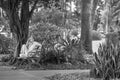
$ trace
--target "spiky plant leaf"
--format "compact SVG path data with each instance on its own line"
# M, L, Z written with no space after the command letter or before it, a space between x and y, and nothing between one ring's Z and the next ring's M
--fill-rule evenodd
M119 51L120 47L120 46L116 45L113 45L113 43L109 42L109 44L103 45L99 47L99 51L97 55L95 52L94 58L95 57L94 61L95 63L95 68L97 72L97 74L104 74L102 76L104 79L109 78L118 78L118 75L120 78L120 73L119 75L120 71L120 64L119 66L120 62L119 64L120 58L119 60L120 54L120 49Z

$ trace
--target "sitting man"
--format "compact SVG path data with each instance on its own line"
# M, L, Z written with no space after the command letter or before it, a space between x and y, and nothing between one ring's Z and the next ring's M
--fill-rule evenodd
M28 40L26 44L22 45L20 56L20 57L24 58L29 57L39 57L40 56L40 52L42 45L39 43L35 41L34 40L32 36L31 36Z

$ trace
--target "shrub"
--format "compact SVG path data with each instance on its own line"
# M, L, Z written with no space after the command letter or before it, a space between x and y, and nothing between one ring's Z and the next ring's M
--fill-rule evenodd
M20 68L25 69L30 69L34 67L34 69L39 68L40 68L39 58L38 57L34 58L15 58L14 59L13 54L8 55L10 56L6 56L2 57L1 61L5 63L6 65L10 65L15 66L15 69L22 69Z
M90 73L92 77L101 78L103 78L103 80L109 80L111 78L120 78L120 64L119 66L120 62L119 64L120 58L119 59L120 55L120 45L118 45L114 46L113 43L109 42L110 45L100 45L99 49L98 50L98 54L95 53L94 56L94 60L95 66L91 71L91 73Z
M73 30L71 33L71 35L76 36L80 35L79 34L77 30Z
M3 62L7 62L14 56L11 54L7 55L6 55L1 58L2 63Z
M7 54L12 52L13 48L13 44L12 39L8 38L3 35L0 35L0 54Z
M120 37L118 36L120 36L119 32L111 32L107 34L106 35L107 42L111 41L113 44L114 45L118 44L118 43L120 39ZM109 43L108 42L108 44L109 44Z
M82 48L80 39L70 39L70 35L68 35L67 34L66 39L61 38L61 42L59 42L63 47L64 45L63 52L65 54L67 62L69 62L73 64L75 64L79 62L83 62L84 63L86 61L83 56L83 54L84 54L88 53L83 49Z
M45 64L49 63L58 64L64 62L65 62L65 56L63 52L55 49L54 46L54 45L48 47L47 45L42 45L41 54L41 58L40 63Z
M45 52L47 53L42 53L40 63L45 64L50 63L55 64L59 64L65 62L65 55L61 53L57 53L57 52L50 50L52 51Z
M56 64L60 63L67 62L73 63L77 61L81 61L84 62L84 58L83 58L82 54L84 54L84 53L80 46L80 40L79 39L77 40L71 40L69 35L65 38L67 39L63 39L62 36L60 40L57 44L59 45L54 45L50 47L48 47L45 45L43 45L42 50L42 54L41 63L58 63ZM51 47L55 46L54 47L54 48ZM49 49L50 48L52 49Z

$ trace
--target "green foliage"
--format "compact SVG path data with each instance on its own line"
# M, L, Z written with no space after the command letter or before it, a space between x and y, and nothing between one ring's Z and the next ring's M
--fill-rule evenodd
M42 44L42 54L41 52L42 56L42 60L41 58L42 63L46 63L47 61L51 61L53 64L53 62L56 63L61 63L61 61L64 62L66 62L67 59L68 62L72 62L73 64L73 60L78 61L83 61L84 63L84 59L82 55L83 54L85 53L86 55L86 52L82 50L81 46L80 45L80 39L70 39L70 35L67 35L66 39L65 40L62 36L58 35L60 36L55 40L54 38L52 42L49 38L44 40ZM54 42L56 43L53 43Z
M12 52L13 54L12 50L13 50L14 43L13 45L13 40L4 36L5 35L0 35L0 54L8 54Z
M109 27L113 28L113 29L118 31L119 27L116 26L119 26L119 22L120 22L119 20L120 16L119 18L120 10L120 0L104 0L104 3L103 0L101 0L101 4L99 10L98 8L99 12L97 12L101 14L99 14L101 23L108 24Z
M30 30L30 34L32 34L33 35L35 40L41 43L44 41L46 42L46 41L50 43L56 42L55 41L60 34L60 31L57 26L49 24L50 23L42 23L37 26L32 30Z
M12 57L13 59L13 54L8 54L10 55L3 56L1 59L2 62L8 62Z
M71 33L71 35L75 36L75 37L79 35L78 31L77 30L73 30Z
M120 11L120 1L118 0L111 0L112 13L112 18L115 18L117 16L118 18Z
M65 12L56 8L57 7L53 7L51 8L43 8L39 11L34 13L33 17L32 15L31 25L37 25L39 23L48 23L52 25L57 25L55 26L62 28L60 27L70 29L74 28L78 28L80 25L80 23L77 16L74 15L76 14L69 11L64 10L66 11Z
M94 77L99 78L103 78L103 80L108 80L112 78L120 78L120 62L119 64L120 58L120 45L118 45L114 46L113 44L109 42L110 45L100 45L99 49L98 50L98 55L96 52L94 55L94 61L95 65L94 69L91 70L91 76Z
M107 42L109 42L109 41L113 43L113 45L117 45L119 43L120 37L120 33L118 32L111 32L107 34L106 33L106 38ZM110 43L108 43L108 44L109 44Z
M59 43L65 46L70 48L76 46L76 47L79 46L80 40L81 39L70 39L71 34L70 36L69 33L66 37L66 39L65 39L61 37L61 42Z
M55 8L50 8L52 9L48 8L46 9L41 9L41 11L34 13L33 17L32 18L32 24L41 23L41 22L45 23L49 22L50 23L58 26L62 26L64 22L63 21L63 13L59 10L58 10Z
M4 30L4 31L8 32L9 31L10 33L10 29L8 21L9 22L5 17L0 17L0 25L5 27L4 28L2 31Z
M65 54L64 54L61 52L57 52L53 50L49 51L43 51L46 53L41 53L41 58L40 63L42 64L46 64L50 63L55 64L60 64L66 62L65 56L66 58Z
M39 64L40 58L14 58L13 54L12 54L2 57L1 61L5 63L7 65L12 66L10 65L15 66L15 69L22 69L20 68L24 69L27 69L36 68L34 69L39 68L40 68L40 62Z
M32 30L31 33L34 37L35 41L37 41L41 43L42 44L41 59L41 63L44 63L42 64L47 63L58 63L56 64L63 62L65 62L65 59L63 58L65 58L63 53L55 50L54 47L58 40L60 35L61 35L61 31L57 26L49 24L50 23L43 23L39 24L37 27L36 25L36 29Z
M71 63L76 64L76 62L83 62L84 63L86 61L83 56L83 55L87 53L83 48L82 50L81 42L79 38L77 39L70 39L71 34L70 36L69 33L66 37L66 39L65 39L61 37L61 41L59 43L62 47L63 45L63 52L66 56L67 61Z

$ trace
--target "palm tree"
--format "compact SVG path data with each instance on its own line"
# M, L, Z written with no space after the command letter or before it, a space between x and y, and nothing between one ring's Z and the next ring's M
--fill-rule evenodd
M90 53L92 53L92 42L90 30L90 20L91 16L90 18L91 14L91 8L90 10L91 5L91 1L93 0L82 0L82 5L81 16L82 16L81 23L81 38L82 44L84 49Z

